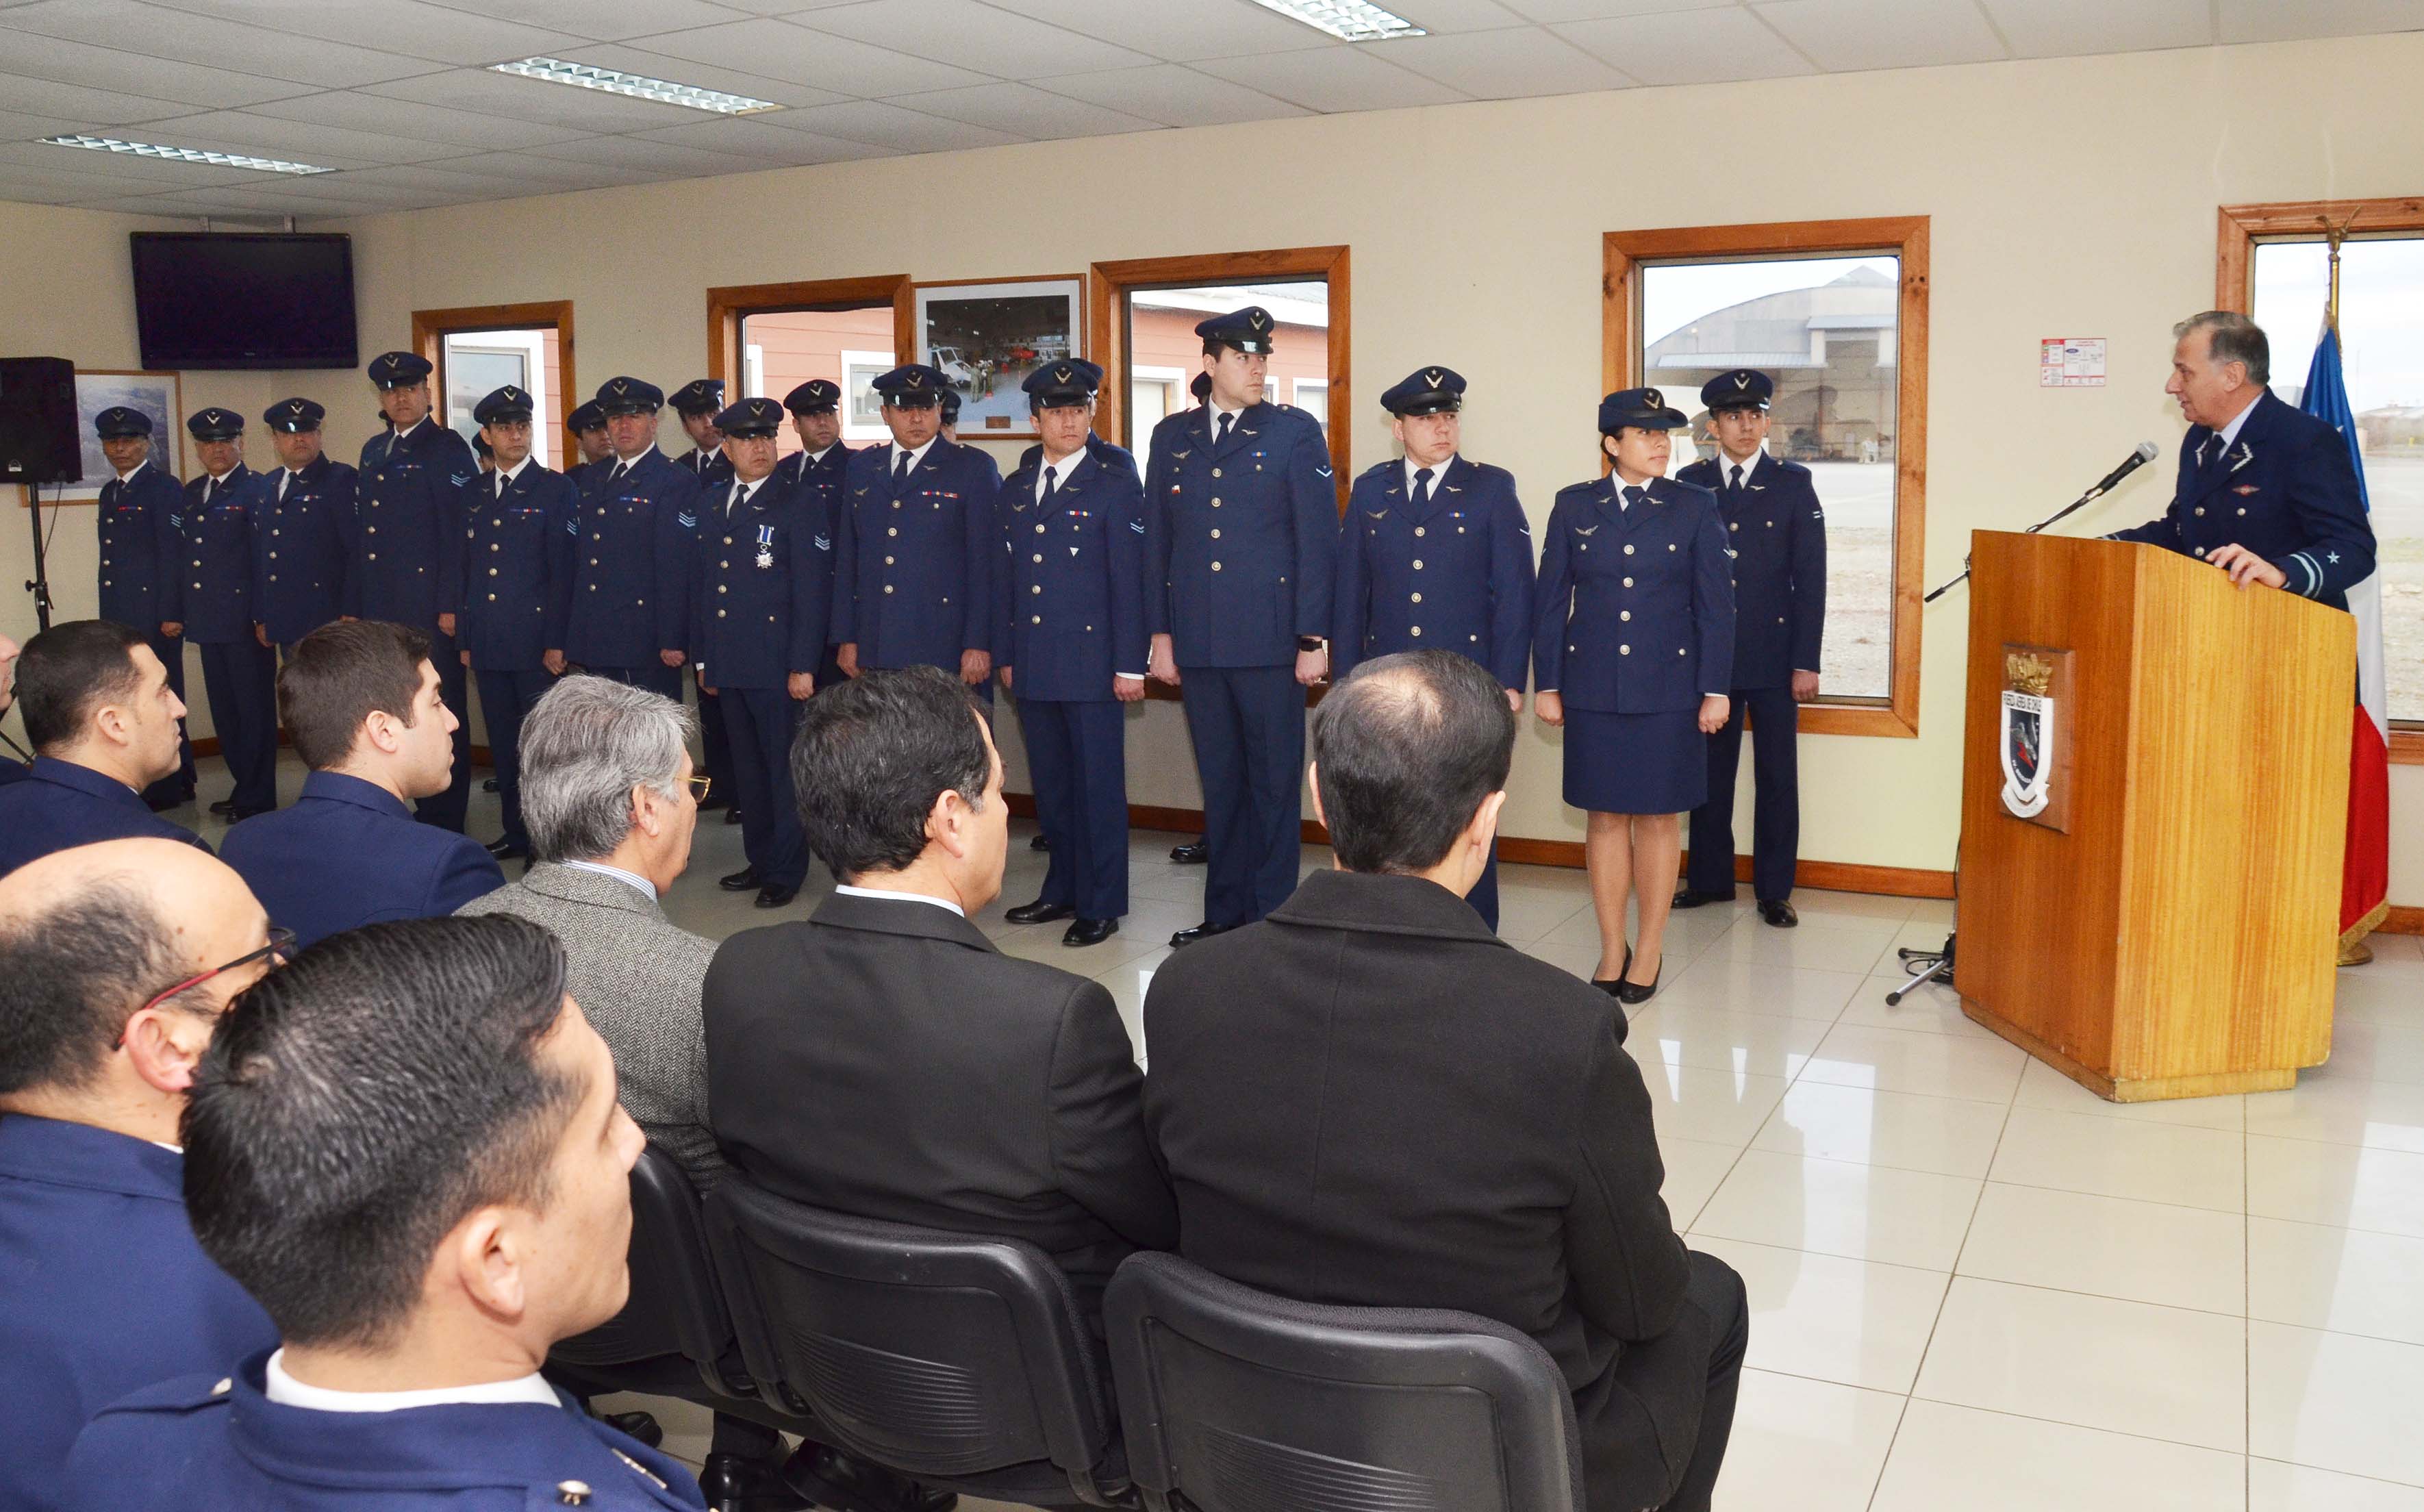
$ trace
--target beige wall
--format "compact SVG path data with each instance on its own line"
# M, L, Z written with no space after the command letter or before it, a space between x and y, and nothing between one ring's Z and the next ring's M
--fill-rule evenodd
M2016 527L2051 510L2146 437L2172 447L2183 427L2162 392L2171 321L2211 304L2217 204L2417 193L2415 142L2424 138L2424 34L1661 89L1266 122L843 165L374 217L353 222L366 352L401 341L412 309L566 297L577 302L584 375L690 374L705 356L704 289L712 285L897 273L949 280L1057 273L1099 260L1332 243L1352 246L1357 469L1390 454L1375 395L1415 366L1446 361L1470 379L1466 453L1511 468L1537 518L1559 485L1593 475L1602 232L1617 229L1916 214L1934 217L1926 580L1952 575L1975 527ZM1925 612L1919 739L1803 738L1804 856L1930 869L1954 864L1967 597L1958 592ZM116 218L20 211L37 276L9 278L0 313L37 319L21 348L88 356L87 336L112 359L133 355ZM1199 799L1179 709L1158 702L1130 713L1131 798L1192 806ZM1527 719L1504 826L1515 836L1578 838L1582 818L1559 803L1557 736ZM2424 905L2424 767L2394 772L2393 901ZM2113 381L2103 391L2037 389L2037 341L2057 334L2110 338ZM2165 461L2065 527L2083 533L2137 522L2163 507ZM306 391L333 390L331 450L347 455L364 433L364 392L311 374ZM1709 156L1700 146L1711 121L1752 122L1792 151ZM757 233L701 242L691 230L709 215ZM221 390L190 383L186 402L234 402L241 376ZM1121 186L1092 199L1036 189L1085 182ZM1418 167L1411 210L1398 183Z

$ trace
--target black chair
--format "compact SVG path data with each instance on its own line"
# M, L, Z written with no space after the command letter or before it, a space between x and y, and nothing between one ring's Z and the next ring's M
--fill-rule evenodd
M1138 1253L1123 1264L1107 1289L1105 1316L1131 1472L1151 1512L1578 1512L1585 1504L1576 1421L1566 1382L1550 1355L1527 1335L1489 1319L1455 1312L1334 1307L1295 1302L1228 1281L1171 1254Z
M708 1233L749 1372L781 1409L814 1418L820 1440L936 1488L1041 1506L1134 1506L1097 1351L1065 1277L1045 1252L1022 1241L942 1233L838 1216L778 1197L737 1175L723 1179L706 1202Z

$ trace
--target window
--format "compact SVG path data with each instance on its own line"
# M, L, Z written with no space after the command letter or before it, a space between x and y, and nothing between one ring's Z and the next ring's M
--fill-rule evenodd
M438 418L471 441L479 429L471 415L479 400L507 383L524 389L534 399L533 461L561 471L567 457L564 418L581 399L572 364L573 321L570 301L415 311L412 316L413 348L434 365L433 405Z
M732 398L769 397L780 401L801 383L821 377L842 389L843 443L860 444L889 439L871 390L871 381L897 364L909 349L910 281L903 276L711 289L710 293L710 372L723 376ZM795 432L787 424L778 434L778 456L800 450Z
M1169 415L1189 406L1193 402L1187 390L1191 379L1188 371L1179 367L1140 364L1130 368L1128 423L1134 435L1149 436L1153 427Z
M1690 444L1675 448L1674 470L1717 454L1709 416L1698 400L1702 384L1730 368L1754 368L1775 380L1767 452L1810 468L1827 515L1828 579L1821 701L1801 710L1801 728L1809 732L1895 736L1916 735L1925 380L1926 221L1917 219L1800 224L1612 234L1606 238L1606 381L1610 390L1638 383L1664 389L1669 405L1691 417Z
M1293 396L1291 401L1296 407L1306 411L1326 426L1328 422L1328 380L1326 376L1321 378L1296 378L1292 380Z

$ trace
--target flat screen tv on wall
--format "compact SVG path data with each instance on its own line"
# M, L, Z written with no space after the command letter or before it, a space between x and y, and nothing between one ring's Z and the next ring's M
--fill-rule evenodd
M141 359L146 370L350 368L359 360L350 238L344 234L133 232L130 237Z

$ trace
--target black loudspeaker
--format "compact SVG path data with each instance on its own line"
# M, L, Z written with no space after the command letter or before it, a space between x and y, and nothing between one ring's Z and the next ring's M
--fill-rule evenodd
M26 484L78 483L83 477L72 361L55 358L0 358L0 480Z

